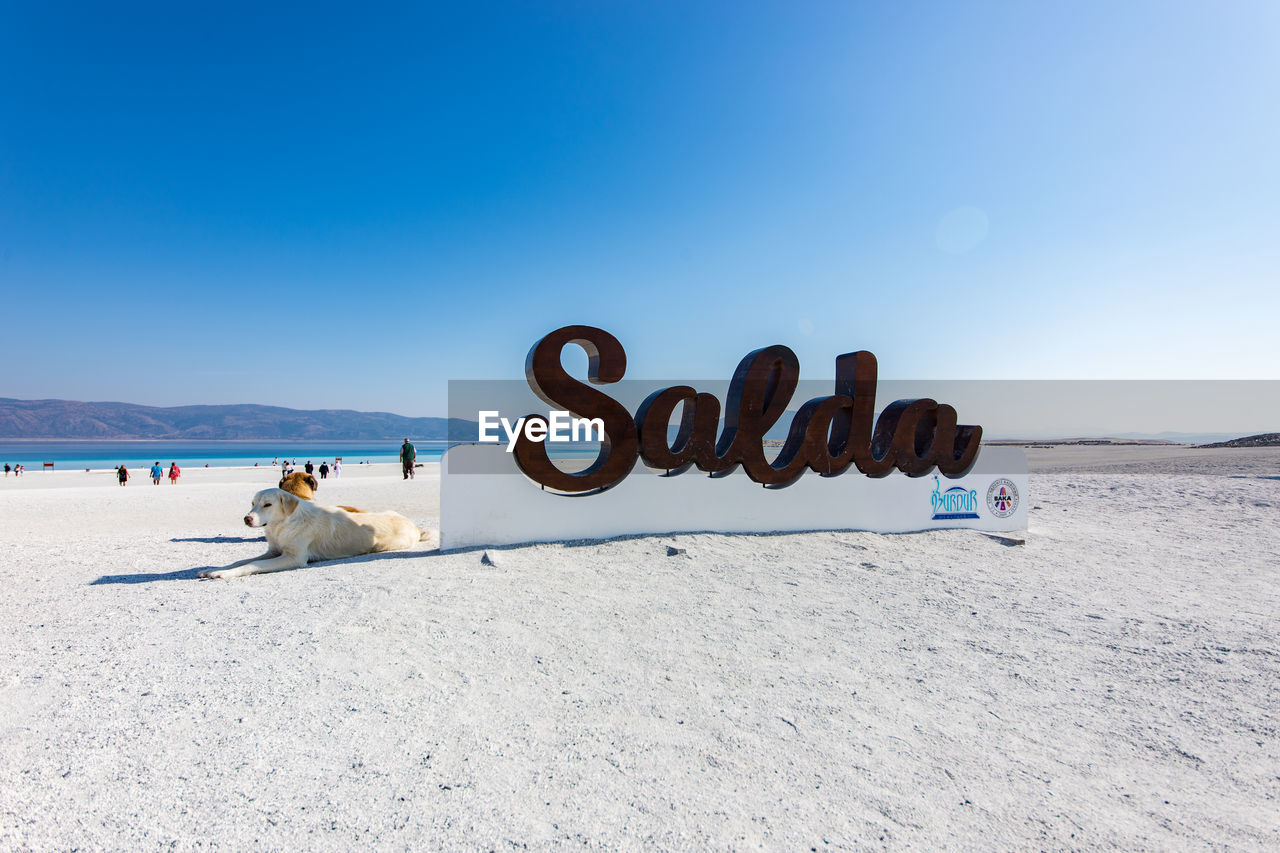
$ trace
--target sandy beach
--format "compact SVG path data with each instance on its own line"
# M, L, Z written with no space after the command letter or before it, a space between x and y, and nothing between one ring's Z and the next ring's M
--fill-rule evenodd
M107 472L33 472L0 482L0 625L0 847L7 849L127 848L630 849L1277 849L1280 832L1280 450L1073 447L1031 451L1031 529L1022 547L974 532L658 536L496 549L490 566L479 551L389 553L231 581L195 581L196 570L260 553L263 543L240 522L254 490L275 484L270 469L187 469L180 485L152 486L141 470L125 489ZM320 487L319 502L398 510L425 528L438 528L438 465L406 483L392 465L350 466Z

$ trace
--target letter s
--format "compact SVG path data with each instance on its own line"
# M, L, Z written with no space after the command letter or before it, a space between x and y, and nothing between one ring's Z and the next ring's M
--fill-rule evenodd
M571 377L563 368L560 354L567 344L578 344L589 356L588 380L597 386L622 380L626 367L626 355L621 343L609 333L596 327L575 325L561 328L545 336L532 347L526 361L526 377L533 392L549 406L566 410L581 418L600 418L604 423L604 436L600 453L594 463L583 471L572 474L561 470L549 460L546 443L529 441L523 432L516 442L514 454L517 467L531 479L550 489L575 494L610 488L627 476L635 465L638 453L637 429L631 414L613 398ZM527 421L547 421L542 415L530 414Z

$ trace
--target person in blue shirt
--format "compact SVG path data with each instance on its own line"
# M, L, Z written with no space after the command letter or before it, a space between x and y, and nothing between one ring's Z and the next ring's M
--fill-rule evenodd
M159 485L164 474L164 471L159 462L157 460L150 470L150 474L154 485Z

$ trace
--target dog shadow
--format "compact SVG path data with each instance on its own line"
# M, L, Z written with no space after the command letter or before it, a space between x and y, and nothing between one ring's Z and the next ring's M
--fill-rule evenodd
M210 537L172 538L168 541L177 543L184 542L191 542L209 544L261 542L265 540L265 536L251 537L227 536L216 536Z
M182 580L199 580L199 572L222 568L222 566L199 566L191 568L159 573L147 573L104 575L93 581L88 585L135 584ZM439 556L442 552L437 548L418 550L406 550L374 553L336 560L329 560L311 563L304 567L288 570L291 572L332 565L349 565L400 559L407 559ZM200 541L237 541L254 542L262 540L254 539L232 540L227 537L220 540L196 540ZM190 540L171 540L175 541L192 541Z
M148 573L105 575L93 581L88 585L131 584L136 584L163 581L188 580L196 580L198 573L206 567L199 567L160 573Z
M415 550L405 550L371 553L342 559L330 560L309 564L308 568L317 566L336 565L346 565L404 559L409 559L440 556L442 552L437 546L429 549Z

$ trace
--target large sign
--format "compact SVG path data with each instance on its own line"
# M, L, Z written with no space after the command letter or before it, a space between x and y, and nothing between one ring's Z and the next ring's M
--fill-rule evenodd
M562 365L562 349L571 343L582 347L589 356L588 380L596 386L620 382L626 370L626 351L614 336L599 328L578 325L561 328L536 342L526 361L526 377L534 393L547 404L582 418L603 421L605 437L597 460L583 471L562 471L549 457L546 441L529 437L528 429L545 436L549 430L547 419L535 413L524 418L526 431L514 440L516 466L529 478L550 489L569 494L602 491L617 485L630 473L638 459L673 476L695 466L699 471L722 477L741 466L752 481L775 488L792 485L807 469L825 477L838 476L854 465L865 476L881 478L896 469L911 477L925 476L935 469L950 478L963 476L977 459L982 431L980 426L958 425L956 409L929 399L898 400L888 405L873 423L878 365L872 352L860 351L836 357L835 394L806 401L794 415L786 441L774 459L767 459L763 437L786 413L799 379L799 361L793 351L781 344L756 350L743 357L732 378L721 428L721 407L718 398L682 384L653 392L634 415L607 394L570 376ZM671 416L682 403L681 421L673 444L669 439Z
M627 357L619 340L595 326L568 326L546 336L531 348L525 374L532 391L553 409L548 415L531 414L512 423L495 411L481 412L482 438L496 443L452 447L442 459L441 546L447 548L694 531L769 533L789 531L852 529L891 533L958 527L1000 532L1027 528L1027 472L1025 455L1015 448L980 448L981 426L960 425L954 407L925 398L892 401L876 416L877 362L864 350L836 357L835 393L808 400L797 407L782 445L770 447L765 435L783 420L798 384L799 362L792 350L778 344L748 353L735 370L723 411L717 397L680 384L652 392L633 413L599 387L622 381ZM601 449L593 461L568 464L551 460L547 439L571 428L575 417L598 428ZM588 384L571 377L561 364L562 350L573 343L589 355ZM506 450L487 432L500 426L508 439ZM853 467L865 477L840 476ZM695 467L707 476L680 475Z

